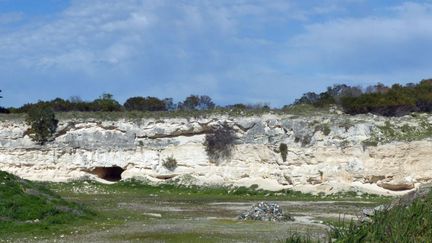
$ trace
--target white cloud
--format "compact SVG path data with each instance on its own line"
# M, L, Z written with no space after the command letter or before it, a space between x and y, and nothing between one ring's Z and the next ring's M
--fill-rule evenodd
M432 53L430 46L432 39L432 10L429 5L409 3L399 7L397 12L387 17L378 17L370 16L362 18L349 18L332 20L324 23L315 23L306 26L306 31L292 39L285 47L289 50L281 55L289 66L306 69L308 65L320 68L322 72L343 72L351 74L369 72L387 72L392 69L407 69L431 66L427 60Z
M178 99L193 93L205 93L217 98L219 102L225 100L237 102L270 101L274 105L286 104L302 92L331 84L339 80L357 82L362 79L389 78L425 75L431 69L428 60L432 50L429 46L432 39L432 10L429 4L407 3L386 10L385 14L369 12L358 17L348 17L351 9L369 2L365 0L288 1L284 0L222 0L218 1L208 0L174 1L170 0L73 0L64 11L47 18L32 20L14 30L0 34L0 72L8 78L7 84L12 87L36 87L34 93L54 88L47 86L57 82L65 87L65 97L82 93L95 97L103 91L110 91L124 98L134 95L154 95L162 97L171 96ZM29 102L19 97L18 103ZM26 92L33 92L32 88Z

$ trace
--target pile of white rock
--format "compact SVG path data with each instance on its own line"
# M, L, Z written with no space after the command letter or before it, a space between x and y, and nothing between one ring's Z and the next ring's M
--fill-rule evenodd
M243 220L248 220L269 221L294 221L294 219L291 215L284 214L281 208L277 203L269 202L259 202L253 206L247 211L239 215L238 219Z

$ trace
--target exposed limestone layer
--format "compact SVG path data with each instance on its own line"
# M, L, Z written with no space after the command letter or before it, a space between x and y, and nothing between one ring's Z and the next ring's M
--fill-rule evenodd
M0 169L33 180L62 181L84 178L92 178L96 176L88 172L95 167L121 166L124 170L122 178L141 178L155 182L160 182L168 179L187 184L249 186L256 184L263 189L276 190L287 188L308 192L318 192L331 193L348 190L385 194L400 193L432 180L432 141L429 137L431 117L423 115L389 119L375 116L350 116L331 114L324 116L309 116L275 115L269 114L264 116L248 117L228 117L153 119L106 121L91 120L69 120L61 121L54 141L43 146L35 145L25 133L27 127L22 120L5 120L0 122ZM205 135L225 122L234 129L238 138L231 158L217 163L210 161L204 147ZM165 168L162 161L171 156L177 160L177 167L172 171ZM284 162L278 148L281 143L287 144L288 150L287 158ZM398 139L403 141L389 141L389 139Z

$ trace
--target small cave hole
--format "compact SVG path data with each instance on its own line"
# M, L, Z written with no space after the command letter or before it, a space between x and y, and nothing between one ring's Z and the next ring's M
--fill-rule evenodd
M90 173L94 174L100 178L109 181L120 181L121 179L121 175L125 170L122 168L118 166L114 166L110 167L95 167L92 171L91 169Z

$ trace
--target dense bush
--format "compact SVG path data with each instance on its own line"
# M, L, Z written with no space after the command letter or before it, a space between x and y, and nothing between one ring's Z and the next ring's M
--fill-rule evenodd
M5 108L0 106L0 113L10 113L9 109Z
M215 108L215 105L210 97L206 95L201 96L197 95L192 95L188 97L183 101L184 102L179 103L179 108L185 110L207 110Z
M31 108L27 114L26 122L30 127L27 132L31 139L37 143L42 145L51 139L57 128L58 122L52 109L45 107L37 107L32 110Z
M386 116L402 116L414 111L428 112L432 112L432 80L423 80L418 84L414 84L410 83L404 86L398 84L388 87L380 83L376 85L367 87L364 91L357 87L352 87L342 84L327 88L327 91L319 94L310 92L305 94L299 99L296 100L294 104L309 104L317 107L321 107L332 104L340 105L346 113L351 114L371 113Z
M0 113L9 113L9 110L1 106L0 107ZM3 98L0 94L0 98L0 99ZM0 90L0 92L1 94L2 90Z
M166 102L163 101L165 100L161 100L155 97L150 97L150 96L145 98L143 97L133 97L128 99L124 104L124 108L129 111L134 111L132 110L141 111L167 111Z
M432 236L432 192L430 192L423 197L415 199L411 205L404 205L402 204L383 211L376 211L370 221L366 221L362 223L356 222L351 222L348 226L338 227L333 227L332 233L331 237L335 240L331 242L431 242Z
M225 124L220 127L216 129L211 133L207 134L205 138L205 147L207 154L211 160L215 162L225 158L229 158L231 155L232 149L236 139L235 133L233 129L226 124Z
M112 94L104 93L97 99L93 102L95 106L95 111L111 112L116 111L121 111L122 109L121 105L115 100L114 101L113 96Z

